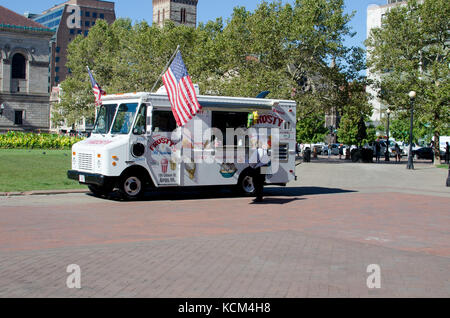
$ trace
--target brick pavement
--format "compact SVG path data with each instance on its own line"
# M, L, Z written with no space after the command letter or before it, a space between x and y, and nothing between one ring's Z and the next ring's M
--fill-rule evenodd
M251 199L233 197L227 193L177 193L177 200L168 200L173 194L161 193L150 195L147 201L133 202L108 201L81 194L34 197L0 198L0 297L450 297L450 216L448 212L450 198L445 189L437 188L438 179L429 175L442 172L425 168L415 173L424 177L414 185L405 175L409 187L402 187L400 177L387 188L376 182L372 184L374 191L360 179L353 188L348 186L349 180L340 180L334 176L343 173L350 178L371 178L380 171L365 173L367 166L350 166L337 171L328 165L313 164L299 167L305 178L287 188L267 188L265 204L252 204ZM81 290L72 290L65 287L68 264L78 264L81 268ZM381 268L381 289L369 290L366 285L368 264L379 264ZM404 171L392 169L390 176L403 175ZM313 172L319 168L322 188Z
M239 297L429 297L447 297L450 293L449 258L396 250L380 246L334 239L321 238L293 231L244 234L236 234L134 243L124 243L62 248L47 250L13 252L1 252L1 282L0 297ZM81 289L69 289L65 287L67 265L74 263L81 265ZM368 264L381 264L381 289L369 290L366 286Z

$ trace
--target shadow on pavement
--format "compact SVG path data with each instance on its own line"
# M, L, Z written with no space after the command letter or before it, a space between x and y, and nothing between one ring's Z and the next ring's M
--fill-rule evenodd
M335 188L317 187L288 187L282 188L284 187L277 188L271 187L273 188L266 188L264 192L264 196L294 196L317 195L347 193L357 192L353 190L348 190Z
M252 201L251 204L254 205L259 205L276 204L281 205L293 202L293 201L306 200L303 198L296 198L298 197L292 198L274 198L266 196L265 196L262 201L258 202Z
M163 201L194 200L247 197L237 193L234 187L214 186L209 186L207 187L177 188L151 189L146 191L144 197L137 201ZM277 204L285 204L297 200L301 200L297 196L314 195L334 194L343 193L356 192L356 191L332 188L316 187L264 187L264 203ZM102 199L113 200L119 202L128 202L123 200L117 192L113 192ZM87 195L94 197L93 193L87 193ZM254 197L249 197L247 198L251 199Z

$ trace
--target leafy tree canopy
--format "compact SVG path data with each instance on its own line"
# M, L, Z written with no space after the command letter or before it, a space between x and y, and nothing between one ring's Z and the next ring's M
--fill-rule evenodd
M278 1L262 1L255 11L251 12L242 7L236 7L230 19L225 22L220 19L199 24L197 28L176 26L168 20L163 28L148 25L145 21L134 24L128 19L119 19L110 25L100 19L86 37L79 36L69 45L67 67L71 69L71 74L62 84L63 95L59 111L55 113L56 118L59 114L72 123L84 116L93 116L94 101L86 69L87 65L93 70L95 78L107 93L130 91L150 91L176 47L180 45L185 63L194 82L199 83L202 94L210 94L252 97L265 90L271 91L271 97L293 99L298 102L298 119L318 118L316 114L323 114L333 108L345 109L356 94L351 93L355 88L348 84L354 82L362 83L361 71L364 67L364 52L359 48L349 48L344 45L344 38L353 36L348 24L353 15L344 13L344 0L296 0L289 4Z
M366 43L370 56L368 64L372 72L382 74L379 81L374 85L379 91L379 97L395 112L407 110L411 107L407 93L412 90L418 92L414 105L417 122L429 123L436 139L448 130L450 119L449 99L450 95L450 77L449 58L450 2L446 0L425 0L421 2L414 0L410 0L407 4L396 7L387 12L380 28L373 29ZM435 154L439 157L439 150Z

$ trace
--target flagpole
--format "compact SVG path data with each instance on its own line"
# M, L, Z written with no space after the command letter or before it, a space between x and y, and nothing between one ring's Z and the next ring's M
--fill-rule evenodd
M99 112L99 109L100 107L96 105L96 102L95 105L95 120L96 122L97 118ZM88 65L86 65L86 69L87 68L89 74L93 74L92 73Z
M176 54L178 53L180 46L181 45L178 45L174 53L170 59L169 60L161 74L159 76L157 80L154 84L151 90L151 92L153 92L156 86L159 82L163 75L169 67Z

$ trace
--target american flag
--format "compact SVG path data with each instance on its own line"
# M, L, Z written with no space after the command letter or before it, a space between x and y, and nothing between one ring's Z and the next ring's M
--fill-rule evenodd
M106 93L103 89L102 91L102 89L95 80L88 66L87 68L91 82L92 87L95 98L95 105L97 106L101 106L102 104L102 96L107 94Z
M178 126L180 127L185 125L201 108L196 95L195 89L184 63L180 52L178 52L172 63L162 78L170 101L172 106L172 111Z

